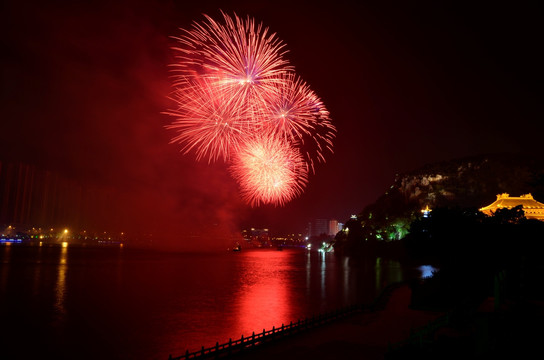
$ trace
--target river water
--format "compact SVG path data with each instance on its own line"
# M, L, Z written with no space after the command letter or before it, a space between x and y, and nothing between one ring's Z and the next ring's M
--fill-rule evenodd
M167 359L169 354L176 356L205 346L210 346L266 329L353 303L370 303L388 283L422 276L419 268L402 266L399 262L379 258L366 261L354 261L349 258L300 249L270 250L246 250L239 252L201 253L173 253L116 248L46 247L26 247L13 245L0 247L0 358L29 359L38 356L60 359Z

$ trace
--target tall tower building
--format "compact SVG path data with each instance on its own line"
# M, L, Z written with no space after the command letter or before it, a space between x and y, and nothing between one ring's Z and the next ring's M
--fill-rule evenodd
M329 220L327 219L315 219L312 223L311 231L310 236L319 236L323 234L329 235Z
M338 225L339 225L338 221L334 219L330 220L329 221L329 230L328 234L332 236L336 235L340 230Z

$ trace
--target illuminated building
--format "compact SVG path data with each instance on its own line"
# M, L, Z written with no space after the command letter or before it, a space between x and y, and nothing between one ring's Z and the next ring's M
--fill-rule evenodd
M313 221L309 222L308 227L308 237L318 237L322 235L335 236L342 228L343 224L338 222L336 219L314 219Z
M527 219L536 219L544 222L544 204L535 200L531 194L526 194L519 197L510 197L508 193L498 194L496 201L485 207L479 209L479 211L488 215L493 215L493 213L499 209L511 209L517 206L521 205Z
M427 204L426 208L421 210L421 211L423 215L423 218L424 216L426 218L430 216L430 211L431 213L432 209L431 210Z
M334 219L330 220L329 221L329 232L328 234L333 236L337 234L340 230L338 221Z
M246 229L242 230L242 235L245 241L256 246L259 246L268 244L270 239L269 236L269 230L267 229L263 229L249 228L251 229Z

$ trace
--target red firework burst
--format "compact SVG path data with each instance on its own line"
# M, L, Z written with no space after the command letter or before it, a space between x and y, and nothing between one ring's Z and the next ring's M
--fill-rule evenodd
M220 23L205 15L205 21L195 23L177 39L179 46L174 48L179 62L174 65L174 90L172 98L177 104L176 108L166 113L177 118L167 128L176 130L177 134L170 142L182 144L182 152L194 151L198 160L205 158L210 162L220 159L231 162L231 173L239 183L243 198L254 207L263 204L282 205L301 194L307 184L310 167L315 173L314 160L325 162L325 153L331 151L336 129L332 124L327 110L320 99L307 84L294 74L293 69L283 57L286 53L285 46L275 35L249 17L244 20L235 15L231 17L222 13L224 22Z
M289 143L277 137L267 136L257 138L247 141L237 154L231 166L231 172L240 185L242 197L252 206L257 206L264 204L283 205L301 194L307 183L307 167L298 150L289 145Z
M266 105L266 129L297 145L304 151L307 161L314 170L313 159L316 158L320 161L325 161L324 154L326 150L332 152L332 142L334 138L336 129L332 124L329 117L329 113L320 99L302 79L298 78L295 74L290 73L282 75L282 79L274 93L267 97Z
M226 94L240 102L245 102L245 106L251 108L258 107L254 112L259 113L259 106L267 93L273 92L281 80L280 76L293 69L283 57L286 52L285 46L277 37L261 24L256 24L255 20L248 17L244 20L235 15L233 19L223 12L224 23L219 23L205 14L206 21L199 23L195 22L192 29L187 31L180 37L176 38L180 46L174 48L178 53L179 63L175 65L178 76L177 83L182 83L186 81L187 77L202 76L213 80L220 89Z
M167 126L167 128L176 130L179 134L172 139L170 143L181 143L184 153L194 150L196 154L197 160L207 157L209 162L214 161L221 158L227 162L231 153L238 150L240 142L257 131L254 123L250 121L246 107L240 106L224 96L223 92L212 83L205 79L192 79L187 81L184 87L179 87L174 93L173 98L179 106L175 109L166 113L177 118L172 124Z

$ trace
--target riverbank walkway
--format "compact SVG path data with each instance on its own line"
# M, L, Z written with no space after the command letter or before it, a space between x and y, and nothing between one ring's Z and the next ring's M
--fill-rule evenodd
M324 326L318 327L269 343L231 355L232 359L288 360L293 359L350 359L355 355L366 360L383 359L389 344L401 342L409 337L413 329L422 327L446 314L444 312L416 310L410 309L411 291L409 285L403 285L393 290L384 308L373 312L362 312L333 322Z

